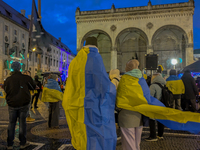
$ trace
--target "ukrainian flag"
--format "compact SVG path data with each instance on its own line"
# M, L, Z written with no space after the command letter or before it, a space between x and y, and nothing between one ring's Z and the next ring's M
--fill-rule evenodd
M183 81L181 79L174 75L171 75L170 77L165 80L167 81L166 85L171 92L175 95L178 95L186 93L185 92L185 87Z
M108 75L106 71L101 57L96 47L85 47L80 50L76 57L74 58L70 64L68 73L68 77L64 94L62 105L65 111L67 121L70 131L72 138L71 142L75 149L80 150L115 150L117 140L115 122L114 113L116 94L116 90L114 85L110 81Z
M53 79L48 79L46 84L45 84L43 88L41 101L44 102L57 102L62 100L63 98L63 93L62 93L59 85L57 81Z
M118 86L117 95L117 107L129 110L138 112L144 115L153 119L155 119L167 127L173 130L179 130L188 131L192 133L198 134L200 131L200 113L186 112L175 109L165 107L163 103L162 103L158 100L150 95L150 91L146 82L144 78L140 78L140 79L133 77L129 75L123 75Z

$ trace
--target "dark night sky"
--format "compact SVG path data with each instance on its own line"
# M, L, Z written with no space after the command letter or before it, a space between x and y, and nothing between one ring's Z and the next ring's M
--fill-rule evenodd
M76 52L76 31L75 12L77 7L80 7L80 11L94 10L107 9L111 9L112 4L114 3L115 7L118 8L128 7L141 6L146 6L149 0L139 0L141 1L135 0L91 0L41 0L42 18L42 23L45 30L57 38L61 37L62 38L62 42L68 46L75 54ZM199 49L200 47L200 21L199 17L200 13L200 0L195 0L194 24L194 49ZM5 2L15 9L20 12L21 8L26 10L26 16L30 15L31 14L31 10L32 0L4 0L4 3ZM151 1L153 5L164 4L184 2L188 2L190 0L151 0ZM37 4L37 0L35 0L36 2Z

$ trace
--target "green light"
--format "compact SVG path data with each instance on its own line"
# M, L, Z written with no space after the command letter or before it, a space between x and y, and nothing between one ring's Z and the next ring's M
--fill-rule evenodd
M13 69L11 69L11 72L13 72Z
M14 63L12 62L14 61L10 61L10 64Z

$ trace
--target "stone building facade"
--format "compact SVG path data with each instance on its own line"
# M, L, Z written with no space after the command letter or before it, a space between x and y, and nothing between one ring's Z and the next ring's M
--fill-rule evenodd
M32 78L37 72L37 66L38 60L35 53L28 51L29 37L29 28L30 20L25 17L25 10L22 10L20 13L1 0L0 1L0 83L3 83L4 79L8 77L11 71L12 71L10 67L13 61L17 61L21 62L22 67L22 71L27 69L31 71ZM49 34L51 37L52 43L50 44L51 48L51 52L48 52L44 47L43 51L42 58L41 56L42 62L41 67L42 71L62 71L67 74L68 66L71 61L75 56L67 46L61 42L61 39L57 39ZM29 60L27 57L28 52L29 53Z
M80 8L77 8L76 12L77 34L77 51L79 51L83 45L86 38L92 36L97 37L99 51L103 59L106 70L117 68L124 73L126 62L136 55L137 55L140 62L140 69L145 68L145 54L153 53L158 55L158 64L163 65L164 69L169 69L172 67L170 61L173 58L180 60L176 67L179 69L189 64L193 63L193 24L194 4L194 0L189 0L188 2L171 4L157 5L152 5L150 0L147 6L138 7L122 8L116 9L114 5L110 8L112 9L91 11L80 11Z

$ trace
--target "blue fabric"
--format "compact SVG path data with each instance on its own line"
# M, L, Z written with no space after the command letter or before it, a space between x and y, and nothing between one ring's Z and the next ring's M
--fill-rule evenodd
M90 46L90 52L88 55L87 61L85 69L85 96L84 100L85 118L84 122L86 126L87 140L87 150L115 150L116 148L117 137L116 133L115 120L114 112L116 96L116 89L114 85L110 82L109 78L104 66L101 56L96 48L91 48Z
M60 87L57 81L53 79L48 79L46 84L43 86L46 87L50 89L54 89L59 91L62 92Z
M167 120L165 120L155 119L167 127L173 130L177 130L188 131L192 133L198 134L199 132L200 123L196 122L179 123L175 121ZM155 98L150 95L150 91L146 82L144 78L140 78L139 83L141 85L143 92L144 96L146 99L148 103L148 104L153 105L165 107L165 105L161 102ZM143 120L145 120L146 122L147 118L145 116Z
M166 80L167 81L180 80L180 78L179 77L175 75L173 75L169 76Z

